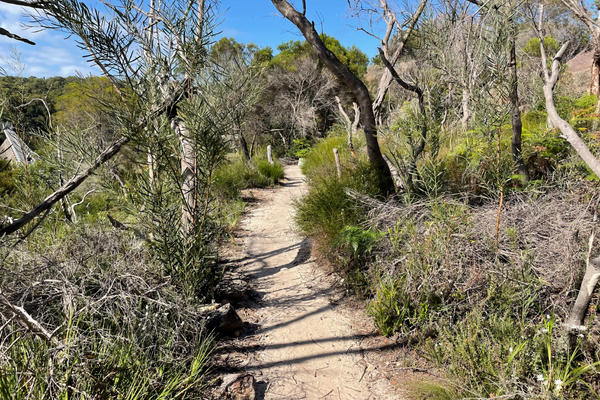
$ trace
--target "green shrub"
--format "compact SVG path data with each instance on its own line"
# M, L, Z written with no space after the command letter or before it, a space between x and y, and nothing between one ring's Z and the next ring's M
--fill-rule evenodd
M320 173L320 169L323 167L335 166L335 161L333 149L337 148L339 152L342 165L346 164L352 157L347 146L347 138L334 131L331 136L321 140L314 146L310 150L305 156L305 161L302 167L302 172L310 179L315 175ZM355 143L355 147L359 146Z
M15 189L15 183L12 174L10 162L7 160L0 160L0 198L4 196L12 193Z
M365 160L355 159L350 163L344 166L342 177L338 179L335 165L326 165L319 167L319 174L314 173L310 181L309 192L296 202L296 222L302 233L308 236L321 238L328 249L332 248L333 243L345 226L359 226L366 217L367 208L359 205L347 194L346 190L350 189L360 193L375 196L379 193L378 175L369 162Z
M308 153L313 143L312 141L306 138L301 138L299 139L294 139L291 145L286 154L291 157L300 158L305 157Z
M271 185L275 184L284 178L284 170L282 165L278 161L274 161L274 164L271 165L267 160L263 159L254 160L254 164L259 172L268 179Z
M262 174L255 166L241 157L236 157L234 160L226 162L220 166L215 173L211 188L214 195L220 200L234 199L239 198L241 189L254 188L260 188L268 186L271 184L270 178Z

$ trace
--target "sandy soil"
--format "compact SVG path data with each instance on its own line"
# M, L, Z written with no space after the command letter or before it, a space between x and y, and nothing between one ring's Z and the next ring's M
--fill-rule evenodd
M345 291L336 274L329 272L312 257L310 242L299 237L293 230L293 201L307 190L298 166L288 166L286 170L286 180L281 188L253 191L254 202L242 223L241 236L243 243L236 270L253 284L249 300L238 306L238 312L247 325L240 337L226 341L219 350L225 372L243 371L252 373L260 383L259 399L406 399L405 381L414 379L414 372L420 369L405 367L406 356L394 341L378 335L370 320L364 313L364 305L355 305L350 296L345 297Z

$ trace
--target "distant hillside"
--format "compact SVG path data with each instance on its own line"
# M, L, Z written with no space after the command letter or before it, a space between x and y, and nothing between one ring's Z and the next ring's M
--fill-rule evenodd
M573 77L575 88L579 89L583 91L588 91L589 87L591 68L593 56L593 51L582 51L570 60L567 63L568 68L571 73Z

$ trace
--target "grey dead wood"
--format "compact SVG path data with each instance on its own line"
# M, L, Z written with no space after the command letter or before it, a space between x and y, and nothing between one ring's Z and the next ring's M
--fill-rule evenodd
M549 70L547 66L547 57L543 40L543 5L540 5L539 14L539 19L537 29L541 53L541 64L543 75L544 84L543 88L547 112L549 117L562 134L563 137L567 140L590 169L598 176L600 176L600 162L592 153L570 124L559 116L553 98L553 91L559 77L560 67L561 60L570 42L565 42L561 48L552 59L551 69ZM586 271L575 304L572 309L566 327L568 329L582 325L587 311L587 307L591 299L596 286L600 277L600 258L589 260L589 254L591 253L594 239L594 233L591 234L589 244L588 259L586 265Z
M341 178L342 173L339 152L337 148L334 148L333 150L336 167L338 178Z
M272 155L272 149L271 145L268 145L267 148L267 158L270 165L273 165L274 163Z

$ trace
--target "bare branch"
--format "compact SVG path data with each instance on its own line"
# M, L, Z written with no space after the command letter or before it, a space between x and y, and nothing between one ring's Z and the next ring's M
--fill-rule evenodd
M58 340L51 335L46 329L21 307L16 306L11 303L1 292L0 294L0 303L6 307L13 312L17 319L24 325L33 333L38 336L56 346L60 345L59 344Z
M54 204L74 190L82 183L99 167L118 153L123 146L129 142L129 138L122 137L110 146L96 158L90 167L72 177L67 183L46 198L29 212L11 224L7 226L0 228L0 237L14 233L31 221L38 215L52 207Z
M0 35L6 36L13 39L32 45L35 45L35 42L31 41L28 39L24 38L12 33L5 29L0 27Z

